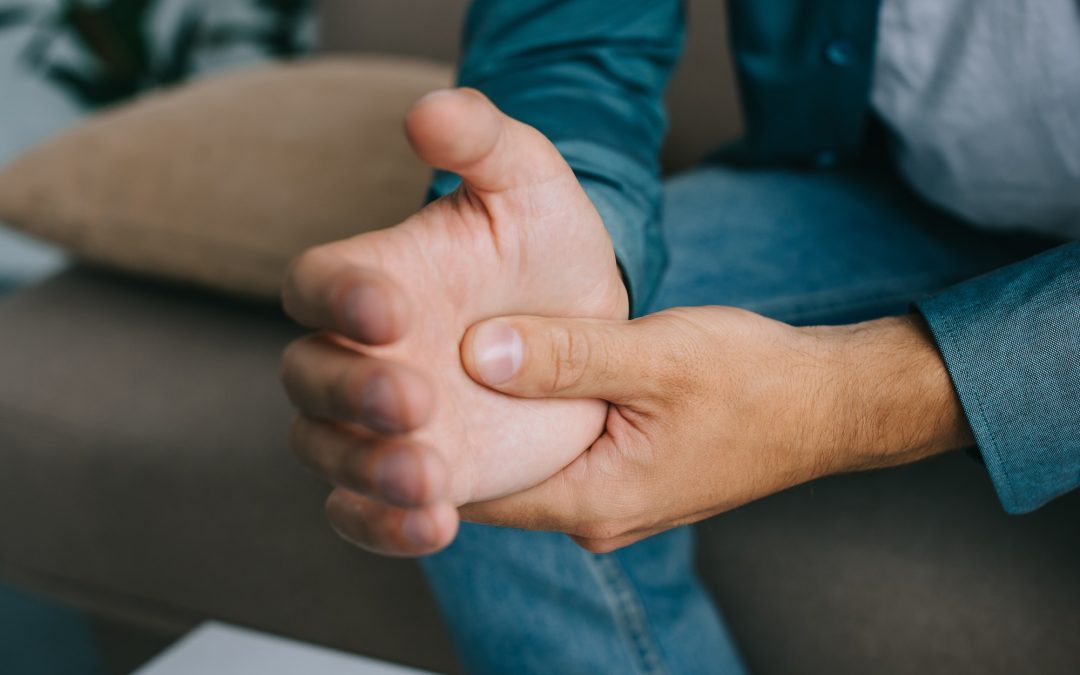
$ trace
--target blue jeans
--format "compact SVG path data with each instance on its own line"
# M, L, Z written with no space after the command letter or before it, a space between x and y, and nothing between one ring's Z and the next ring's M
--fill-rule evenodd
M700 168L670 180L666 189L665 235L670 255L667 273L653 303L654 311L673 306L736 305L794 324L846 323L907 312L910 302L924 294L1030 255L1042 246L1039 241L981 234L916 200L890 173L812 173L740 170L715 166ZM745 666L719 612L694 571L693 530L683 527L608 555L586 553L563 535L464 525L457 541L447 550L423 563L464 665L469 673L660 673L683 674L745 672Z

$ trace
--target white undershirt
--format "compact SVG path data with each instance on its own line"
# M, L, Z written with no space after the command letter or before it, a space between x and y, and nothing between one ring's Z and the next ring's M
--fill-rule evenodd
M979 226L1001 229L1030 229L1080 240L1080 0L883 0L871 103L895 135L895 158L906 179L927 199Z

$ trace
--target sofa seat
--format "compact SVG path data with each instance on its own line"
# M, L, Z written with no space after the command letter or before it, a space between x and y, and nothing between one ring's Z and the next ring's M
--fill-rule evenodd
M299 331L274 310L86 269L73 269L0 301L0 576L99 614L177 633L209 617L442 672L458 670L445 632L416 563L370 556L339 540L322 517L326 487L296 463L285 446L290 410L277 381L279 352ZM1069 496L1028 517L1004 516L982 468L960 452L908 468L821 480L718 517L701 527L700 568L756 673L1080 673L1080 493Z

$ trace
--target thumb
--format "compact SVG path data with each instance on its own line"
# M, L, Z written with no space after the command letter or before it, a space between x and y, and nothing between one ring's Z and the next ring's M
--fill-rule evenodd
M627 403L641 387L640 367L645 354L639 354L637 343L631 339L631 322L582 319L555 319L535 317L508 317L478 323L470 328L463 339L461 351L464 366L469 375L479 383L506 394L529 398L595 398L617 403Z
M458 174L469 187L488 192L498 192L536 183L571 171L552 143L539 131L504 114L485 96L475 89L460 88L434 91L421 98L408 113L405 122L406 134L416 154L429 166Z

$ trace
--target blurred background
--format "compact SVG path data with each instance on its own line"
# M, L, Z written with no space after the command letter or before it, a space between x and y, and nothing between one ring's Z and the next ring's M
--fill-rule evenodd
M310 53L316 45L316 14L310 0L0 0L0 167L47 139L110 107L123 104L147 92L179 85L188 80L270 60L299 58ZM0 583L0 672L8 674L127 673L169 645L176 637L139 629L130 623L88 616L75 609ZM62 247L23 234L0 221L0 296L50 277L70 263Z
M315 43L315 17L309 0L214 1L210 0L2 0L0 8L0 164L100 110L151 90L172 86L196 77L273 58L292 58L310 52ZM65 263L62 251L0 227L0 290L42 279Z
M277 310L277 287L285 261L308 246L396 222L418 207L430 173L411 157L400 131L400 117L418 95L451 82L465 0L0 0L0 411L0 675L128 673L209 619L440 672L461 672L432 599L414 562L380 559L343 544L327 527L322 510L326 487L296 464L285 446L290 410L276 381L280 351L299 331ZM1004 516L985 473L958 454L895 471L829 478L750 505L700 526L699 568L755 673L959 673L1076 672L1080 626L1080 550L1074 538L1080 495L1070 495L1021 520ZM666 173L677 172L740 134L742 125L726 35L725 2L692 0L689 43L668 95L672 126L662 157Z

